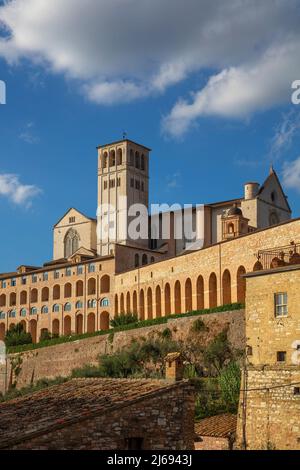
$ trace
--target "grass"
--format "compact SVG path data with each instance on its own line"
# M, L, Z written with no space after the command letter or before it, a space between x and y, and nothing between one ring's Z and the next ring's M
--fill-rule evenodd
M240 310L244 308L244 304L238 303L234 303L232 304L224 305L208 309L196 310L181 314L174 314L163 317L155 318L156 319L142 320L137 322L124 325L106 330L98 331L91 333L86 333L79 335L62 336L49 340L42 341L38 343L15 346L6 348L8 353L18 353L30 350L34 350L54 345L77 341L82 339L99 336L110 335L117 332L130 330L161 324L166 324L170 320L178 318L182 318L215 313L220 313L228 311Z

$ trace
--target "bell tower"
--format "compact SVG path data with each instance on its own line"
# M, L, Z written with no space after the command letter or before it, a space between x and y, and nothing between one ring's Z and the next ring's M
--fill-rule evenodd
M98 155L98 199L97 222L97 253L101 256L109 255L114 253L114 244L128 244L143 247L147 247L149 241L144 239L130 240L128 233L128 226L130 222L130 218L128 215L128 209L134 204L143 204L148 213L149 177L149 156L151 149L127 139L114 142L97 147Z

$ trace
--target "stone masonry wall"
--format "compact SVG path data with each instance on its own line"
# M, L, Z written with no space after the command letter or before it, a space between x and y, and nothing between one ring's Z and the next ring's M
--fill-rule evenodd
M279 450L300 450L300 395L294 395L294 386L289 384L300 383L300 371L298 366L275 366L255 367L248 367L247 387L248 391L245 397L242 391L238 418L237 441L237 446L243 449L243 426L245 429L245 433L247 449L252 450L274 449ZM246 411L243 412L243 405L244 401ZM262 390L252 390L254 389L264 389Z
M10 449L51 450L112 450L126 450L125 439L130 438L144 438L143 449L149 449L158 450L162 449L171 450L194 450L194 397L193 388L188 383L167 390L168 392L157 393L155 397L145 398L128 406L67 426L30 439L21 443L11 444Z
M213 338L225 328L228 328L228 338L234 348L240 349L244 349L245 345L245 337L244 310L235 311L226 312L173 319L169 320L167 324L156 325L132 330L115 333L113 336L109 335L97 336L68 343L61 344L29 351L9 356L10 362L17 356L22 357L19 360L21 369L19 375L13 378L16 382L17 389L23 387L42 378L54 378L58 376L69 376L74 368L81 367L87 364L96 365L98 361L99 354L108 354L129 345L133 339L147 338L155 332L161 332L167 327L171 329L173 339L184 341L188 336L191 326L197 318L201 318L208 329L207 333L203 334L200 339L207 345ZM11 366L8 369L8 379L12 381L11 370Z

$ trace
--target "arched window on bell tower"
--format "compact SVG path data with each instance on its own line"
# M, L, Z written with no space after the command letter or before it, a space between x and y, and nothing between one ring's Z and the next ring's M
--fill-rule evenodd
M64 240L64 254L65 258L69 257L78 250L80 238L78 232L72 228L67 232L67 233Z

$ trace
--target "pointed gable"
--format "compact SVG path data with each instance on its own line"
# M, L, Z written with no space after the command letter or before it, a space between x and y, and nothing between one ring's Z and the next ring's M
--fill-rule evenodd
M271 166L269 175L261 186L257 195L260 199L271 204L280 208L289 211L291 214L291 209L288 202L287 197L284 192L281 184L276 172Z
M85 215L81 212L75 208L70 208L63 216L54 226L54 228L60 227L63 226L68 225L71 223L77 224L78 223L87 222L95 219L93 219Z

